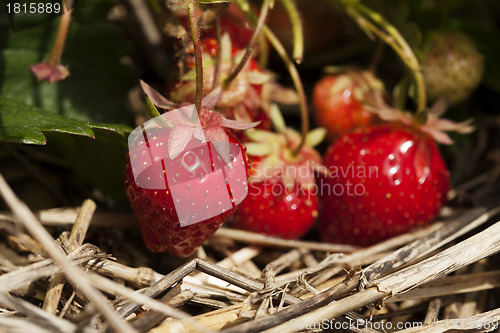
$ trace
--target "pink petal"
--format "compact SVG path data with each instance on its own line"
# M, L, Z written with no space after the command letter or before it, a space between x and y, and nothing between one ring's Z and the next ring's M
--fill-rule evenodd
M204 133L204 132L200 125L199 127L193 127L193 136L198 140L201 142L206 142L208 141L205 136Z
M140 79L140 83L142 88L144 92L150 99L155 106L166 109L172 109L176 107L175 103L168 100L164 97L161 94L146 83Z
M453 140L449 137L449 135L442 131L438 129L432 128L425 128L425 132L429 134L436 141L442 144L450 145L453 144Z
M164 113L163 116L166 121L171 127L184 126L201 126L198 118L195 112L194 113L195 108L194 104L192 104ZM193 115L195 116L193 120Z
M191 139L192 138L194 129L192 127L184 126L180 126L178 127L174 127L169 137L168 147L168 151L170 159L174 159L182 152L183 152L186 146Z
M224 129L220 127L211 127L206 129L205 130L205 135L215 147L216 150L225 162L228 164L231 162L230 157L230 149L229 138Z
M220 125L224 127L234 129L241 130L245 130L253 128L257 126L261 123L261 121L253 122L246 122L231 120L221 117L221 120Z
M221 98L222 92L222 88L218 87L205 96L202 101L202 106L203 106L210 110L214 108L219 102Z
M38 81L46 80L47 82L52 83L62 80L69 76L70 73L66 67L62 65L58 65L54 66L44 63L40 63L29 67L29 69L33 75L37 78Z

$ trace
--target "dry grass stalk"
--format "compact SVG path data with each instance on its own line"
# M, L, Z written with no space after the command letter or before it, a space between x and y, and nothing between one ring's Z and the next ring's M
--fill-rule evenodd
M296 318L297 322L312 323L319 322L324 319L331 319L342 315L349 311L374 303L389 297L409 290L457 270L470 264L494 254L500 251L500 221L489 228L434 256L414 265L372 282L373 287L360 292ZM283 323L265 331L268 332L293 332L289 325Z
M132 326L139 331L142 332L148 331L159 324L167 317L164 313L152 310L148 311L148 312L132 322ZM167 293L162 297L160 301L174 308L179 307L191 300L194 296L193 292L187 291L182 291L179 284L178 287L174 287ZM197 319L203 327L208 327L203 322Z
M29 265L23 267L0 276L0 293L5 293L25 286L35 281L61 272L62 271L62 267L55 265L53 260L49 259L46 259L39 262ZM72 259L75 264L81 264L90 260L95 259L102 255L97 253L97 248L91 245L87 245L78 249L67 258Z
M361 275L361 271L357 270L352 272L340 283L329 289L298 304L295 304L284 309L272 315L267 316L254 321L244 323L223 331L227 333L235 333L247 331L259 331L263 329L275 326L286 321L297 317L304 313L305 313L329 303L335 299L356 288L359 283Z
M470 317L482 311L484 304L482 300L487 292L483 291L480 291L478 292L474 292L468 293L464 296L464 300L463 305L461 309L459 317L462 318ZM489 258L485 258L472 266L470 270L471 272L476 274L481 273L487 273L487 266L489 263Z
M487 221L500 211L499 207L487 212L484 208L480 207L469 211L460 217L445 224L440 228L432 232L426 236L418 239L411 243L392 253L389 257L383 258L364 269L364 275L363 284L367 286L376 279L413 260L423 256L428 253L446 244Z
M415 333L426 332L439 333L449 331L457 331L482 332L490 332L497 328L500 320L500 309L497 309L479 314L471 317L452 320L441 320L433 322L428 325L422 325L417 327L400 330L401 333ZM482 322L482 326L478 324Z
M13 297L7 294L0 294L0 305L14 309L26 315L32 323L37 325L36 332L40 330L46 330L52 332L77 332L77 326L69 321L58 317L45 311L30 303L19 298ZM25 330L24 326L22 329Z
M194 317L202 324L215 330L220 330L229 325L235 325L244 320L241 316L241 304L230 306L225 308L209 312ZM165 333L174 332L174 328L185 330L185 332L193 332L180 321L169 320L167 319L157 327L150 331L150 333ZM253 312L252 317L258 308L258 304L252 304L248 309Z
M231 254L227 257L221 261L217 262L217 266L228 269L232 269L234 271L236 266L237 267L247 263L261 252L261 248L253 246L249 246L241 249ZM191 284L202 285L200 284L218 287L228 289L227 282L212 276L200 272L191 277L186 277L185 282L190 282ZM242 291L242 288L229 288L234 291ZM260 277L262 271L258 270L259 275Z
M425 318L423 322L424 324L428 324L434 322L438 319L439 313L441 306L442 302L440 298L437 298L432 300L429 304Z
M74 249L82 245L84 239L91 221L96 208L96 203L88 199L83 203L72 229L69 239L70 244ZM49 286L43 305L43 309L49 313L56 314L62 292L65 282L64 276L60 273L55 275L50 279Z
M351 252L357 249L356 247L347 245L333 244L322 243L292 240L287 240L279 238L267 236L262 234L227 228L221 228L214 234L214 238L225 238L250 244L270 247L291 248L298 248L306 250L311 250L329 252Z
M148 267L137 267L139 268L130 267L109 259L92 259L84 264L87 268L100 274L113 278L121 279L130 283L140 288L148 287L165 276L156 272Z
M25 203L18 199L1 174L0 175L0 194L3 198L16 217L30 233L32 237L38 241L44 248L47 253L58 265L62 267L65 275L68 280L79 288L94 304L104 316L115 330L126 333L133 332L133 329L126 323L119 318L114 310L107 302L103 295L98 292L83 276L82 271L68 259L61 249L54 243L54 240L47 231L40 223Z
M500 271L489 271L489 272L469 274L463 274L441 278L411 290L394 296L388 299L387 302L397 302L409 299L420 299L450 295L454 295L492 289L500 287Z
M211 330L205 327L195 320L189 315L168 305L157 300L135 291L111 280L94 273L87 273L87 278L98 288L105 291L111 292L129 299L135 303L147 306L151 309L176 319L182 319L189 325L195 328L201 332L212 332Z
M39 211L35 214L43 226L64 227L70 227L75 223L81 207L63 207L59 208L47 209ZM137 224L133 215L124 213L96 212L93 216L92 223L92 227L105 227L128 228L137 228ZM15 223L17 219L12 213L6 212L0 212L0 221L5 221Z

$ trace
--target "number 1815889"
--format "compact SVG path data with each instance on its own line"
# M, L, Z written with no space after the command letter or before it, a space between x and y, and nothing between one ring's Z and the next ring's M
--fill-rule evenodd
M24 4L16 3L7 3L6 5L8 14L54 14L52 13L59 14L61 11L61 3L54 3L48 2L44 3L40 2L30 2L28 3L22 3Z

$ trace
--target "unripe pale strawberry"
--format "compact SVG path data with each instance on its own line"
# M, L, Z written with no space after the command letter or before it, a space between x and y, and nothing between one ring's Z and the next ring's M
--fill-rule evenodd
M462 33L454 32L436 33L430 37L429 43L424 50L423 69L426 88L430 100L436 100L442 97L446 98L449 104L456 104L461 102L467 98L478 86L482 78L484 70L483 57L474 44L471 39Z

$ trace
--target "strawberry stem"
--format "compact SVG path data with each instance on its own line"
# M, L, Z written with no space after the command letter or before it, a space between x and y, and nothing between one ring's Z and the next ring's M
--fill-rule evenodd
M382 40L394 50L400 58L412 72L415 81L417 92L417 111L415 117L417 123L421 124L426 123L428 111L426 106L427 100L425 86L421 67L413 51L406 41L395 27L379 14L368 7L351 0L344 0L343 3L346 8L347 14L352 17L355 22L369 35L374 34Z
M223 85L226 89L230 84L242 70L250 58L252 54L255 44L259 36L263 26L268 14L269 6L271 0L264 0L261 9L260 15L255 28L252 36L247 46L243 57L237 66L224 81Z
M49 65L54 67L60 64L60 60L63 52L64 46L68 31L71 20L72 10L68 10L72 5L72 1L68 1L68 7L63 1L63 7L64 13L61 17L56 38L54 45L50 54L46 62Z
M262 34L261 35L260 33L258 42L259 44L259 52L257 61L260 68L266 68L269 60L269 46L267 43L266 37Z
M294 63L288 55L283 45L271 30L264 24L262 30L265 35L278 54L282 59L292 79L293 83L298 95L302 123L301 126L301 140L299 144L293 152L293 155L297 155L301 150L305 143L305 141L309 127L309 121L307 101L301 79L297 69ZM256 20L255 14L251 11L247 0L239 0L237 3L245 14L248 21L254 23Z
M199 35L198 22L194 12L195 11L194 2L190 1L187 6L188 18L189 18L191 38L193 43L195 59L196 79L195 107L198 113L201 109L201 105L203 96L203 84L204 82L203 77L203 73L202 54L201 45L199 39Z
M288 15L292 26L293 36L294 41L293 46L292 58L294 59L297 64L301 63L303 59L304 47L304 43L303 28L299 12L295 3L295 1L289 0L280 0Z
M293 152L293 155L297 155L301 150L305 143L305 141L309 128L309 113L305 93L301 79L298 71L294 64L294 63L288 55L283 45L270 29L264 26L263 31L268 39L282 59L291 77L299 98L299 103L301 114L301 140L299 144Z

